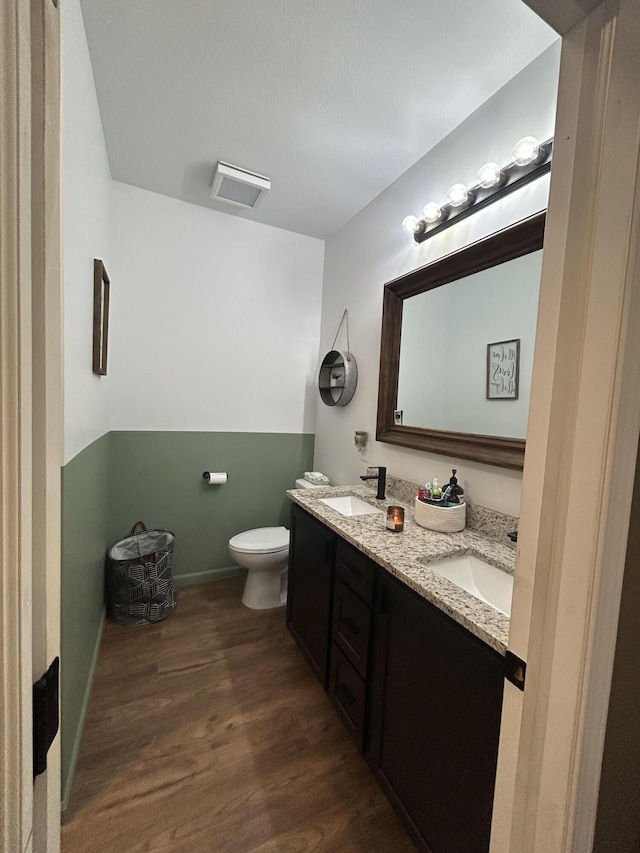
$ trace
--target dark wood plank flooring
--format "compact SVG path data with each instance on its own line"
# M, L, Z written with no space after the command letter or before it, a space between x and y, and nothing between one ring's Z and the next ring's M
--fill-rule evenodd
M408 853L416 850L285 627L284 609L264 612L247 610L241 603L242 577L181 589L177 611L162 624L125 629L108 621L105 630L70 804L63 819L62 853L110 853L114 851L166 851L177 853L256 853L265 851L355 853Z

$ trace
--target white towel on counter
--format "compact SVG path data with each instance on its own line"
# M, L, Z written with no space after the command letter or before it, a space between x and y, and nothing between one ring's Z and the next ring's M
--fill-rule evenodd
M313 471L309 472L304 472L304 479L314 485L329 485L330 481L328 477L322 473L318 471Z

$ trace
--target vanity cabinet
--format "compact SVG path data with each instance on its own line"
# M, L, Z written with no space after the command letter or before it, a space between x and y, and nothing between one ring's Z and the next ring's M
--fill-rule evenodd
M504 671L503 658L407 586L294 504L292 510L287 624L391 802L401 816L419 849L431 853L488 853L501 712Z
M287 626L304 653L323 686L327 684L333 586L335 535L325 526L294 505L291 514L287 609Z
M366 759L420 847L433 853L488 853L502 701L504 670L502 657L396 579L385 573L381 578L380 607L375 640L370 742Z

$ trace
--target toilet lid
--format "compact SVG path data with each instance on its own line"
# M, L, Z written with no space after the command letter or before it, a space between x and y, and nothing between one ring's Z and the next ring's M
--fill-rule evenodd
M288 549L289 545L289 532L284 526L279 527L270 527L253 529L233 536L229 541L229 546L238 552L253 553L269 553Z

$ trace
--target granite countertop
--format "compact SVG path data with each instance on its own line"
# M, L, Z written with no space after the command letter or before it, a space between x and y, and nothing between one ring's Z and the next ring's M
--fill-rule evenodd
M384 501L377 501L368 486L350 486L287 490L288 497L347 541L502 655L506 652L510 619L430 569L429 564L437 560L470 552L487 562L513 575L516 553L513 548L468 529L458 533L439 533L430 531L416 524L413 506L390 496ZM405 511L404 533L397 534L385 529L386 513L347 518L321 502L320 498L355 495L374 506L384 509L390 505L403 506Z

